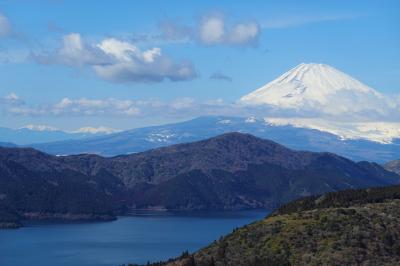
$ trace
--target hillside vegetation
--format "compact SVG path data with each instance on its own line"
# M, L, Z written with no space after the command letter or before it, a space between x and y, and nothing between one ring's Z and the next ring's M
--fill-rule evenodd
M341 265L399 265L400 257L400 185L391 187L362 190L351 190L304 198L290 203L281 207L274 213L263 220L251 224L235 230L230 234L216 241L209 246L191 255L186 253L178 259L156 265L182 266L231 265Z

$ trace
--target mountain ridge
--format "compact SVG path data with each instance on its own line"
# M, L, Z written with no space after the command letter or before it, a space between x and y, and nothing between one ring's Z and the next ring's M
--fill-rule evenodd
M397 184L400 180L400 176L386 170L376 163L362 162L357 163L335 154L291 150L275 142L261 139L248 134L236 133L229 133L206 140L156 149L136 154L116 156L109 158L88 154L65 156L54 156L29 148L0 148L0 217L0 222L18 221L23 218L68 217L79 217L89 219L111 219L117 215L133 209L217 210L231 210L261 208L273 209L288 201L304 196L352 188L370 187Z

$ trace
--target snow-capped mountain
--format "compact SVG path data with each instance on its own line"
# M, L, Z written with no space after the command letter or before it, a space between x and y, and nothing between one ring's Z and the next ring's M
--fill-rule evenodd
M290 70L271 82L254 91L249 94L242 97L240 101L250 104L267 104L282 108L291 108L318 107L322 108L330 105L332 98L340 95L344 95L347 101L358 102L381 101L386 98L375 90L346 74L328 65L312 63L308 64L303 63ZM349 111L349 110L338 109L336 112ZM352 99L348 99L351 95Z
M323 64L312 63L308 64L303 63L285 73L276 79L240 99L240 103L247 105L267 105L274 110L276 117L268 117L268 120L285 124L289 124L302 127L307 127L325 131L336 134L344 138L366 139L386 143L400 136L400 124L393 121L385 121L385 118L392 118L398 115L400 104L396 99L392 99L333 67ZM279 116L282 112L285 115Z

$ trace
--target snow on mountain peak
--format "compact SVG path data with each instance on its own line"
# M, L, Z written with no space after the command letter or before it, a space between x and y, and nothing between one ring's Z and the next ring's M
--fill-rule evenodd
M255 106L264 105L268 107L264 116L276 122L290 124L295 126L312 128L333 133L346 138L363 138L385 143L389 143L396 138L400 138L400 126L398 122L400 102L396 97L389 97L376 91L359 81L329 65L312 63L302 63L269 83L241 98L238 103L248 106Z
M346 97L383 98L381 94L366 85L346 74L326 64L308 63L303 63L290 70L271 82L254 91L249 94L242 97L240 101L247 104L268 104L284 108L298 108L306 106L324 105L329 102L332 97L342 94L346 94Z

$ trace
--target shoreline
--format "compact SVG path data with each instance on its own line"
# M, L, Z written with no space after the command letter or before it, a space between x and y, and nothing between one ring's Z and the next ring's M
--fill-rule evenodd
M21 228L36 224L70 224L83 222L85 223L108 222L115 221L121 218L140 216L140 214L160 214L160 215L169 213L173 216L181 217L188 216L211 217L215 215L234 214L250 212L256 212L265 213L265 217L273 212L269 210L257 208L257 209L227 210L196 210L168 209L152 209L135 209L123 214L113 216L111 215L100 215L84 214L56 213L52 214L48 213L24 213L19 221L7 222L0 222L0 230L18 229Z
M21 215L21 218L16 221L8 222L0 222L0 230L7 229L17 229L22 228L27 226L25 225L33 224L37 222L62 223L87 222L100 222L113 221L117 220L117 216L113 215L106 215L84 214L58 213L25 213Z

